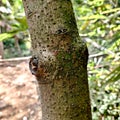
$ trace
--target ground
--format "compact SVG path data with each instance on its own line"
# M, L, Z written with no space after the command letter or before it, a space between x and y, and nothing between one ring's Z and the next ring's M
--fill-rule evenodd
M38 97L36 88L37 84L35 79L33 75L30 73L28 65L28 58L26 59L18 60L20 59L14 60L7 60L9 61L4 60L0 60L0 120L40 120L41 116L41 112L40 107L38 100Z

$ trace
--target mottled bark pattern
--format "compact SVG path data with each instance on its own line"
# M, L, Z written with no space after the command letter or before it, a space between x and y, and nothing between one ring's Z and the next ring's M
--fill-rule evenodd
M91 120L91 114L90 107L89 94L87 76L87 66L88 52L85 43L80 40L73 12L72 5L70 0L23 0L24 5L28 22L31 38L32 39L33 57L38 58L38 65L34 71L38 81L39 85L40 95L40 99L42 107L42 120Z

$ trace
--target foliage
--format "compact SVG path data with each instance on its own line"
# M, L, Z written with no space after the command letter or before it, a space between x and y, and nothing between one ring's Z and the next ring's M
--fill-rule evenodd
M74 4L74 8L78 25L80 35L82 39L88 43L89 51L90 52L88 68L89 76L90 89L91 91L92 104L93 120L102 120L100 119L108 120L112 120L110 119L116 120L120 119L120 86L119 81L120 83L120 33L119 35L120 28L120 24L119 26L120 20L120 10L119 5L120 7L120 1L116 0L109 0L111 1L103 0L75 0L73 2Z
M5 34L1 34L0 37L0 41L1 41L7 38L12 37L18 32L24 31L27 30L28 26L27 25L26 19L23 8L22 3L22 1L20 0L2 0L2 4L3 3L0 8L0 12L2 13L1 16L1 24L4 24L9 27L8 33L7 31Z
M1 27L0 41L3 41L4 39L4 48L7 48L7 49L6 49L5 49L4 54L6 58L18 56L25 56L30 54L29 47L25 45L29 44L28 43L29 38L28 36L28 32L27 30L28 26L27 24L25 15L22 3L22 0L2 0L0 3L1 7L0 5L0 14L1 12L0 19L0 29ZM14 45L11 47L7 44L6 43L10 41L12 40L14 41ZM16 41L16 37L18 41L18 44L20 44L19 48L17 48L15 47ZM24 42L24 46L25 47L20 47L23 46L20 41L24 41L22 40L27 40ZM26 47L27 48L23 49L22 48ZM23 50L18 50L21 49L22 49ZM8 47L9 49L8 51ZM7 45L9 46L6 46Z

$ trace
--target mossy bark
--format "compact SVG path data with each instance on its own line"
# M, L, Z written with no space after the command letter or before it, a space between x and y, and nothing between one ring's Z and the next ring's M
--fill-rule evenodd
M77 28L73 11L71 1L69 0L23 0L24 5L28 22L31 38L32 39L33 57L38 58L38 66L35 73L39 86L40 101L42 106L42 120L91 120L91 114L89 94L88 84L87 77L87 67L88 53L87 48L84 42L80 39Z

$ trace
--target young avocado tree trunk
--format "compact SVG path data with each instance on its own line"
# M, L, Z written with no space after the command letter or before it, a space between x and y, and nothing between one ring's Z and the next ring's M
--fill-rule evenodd
M33 52L32 57L29 64L31 72L36 76L39 86L39 92L40 100L42 108L42 120L91 120L91 114L89 94L87 75L87 71L88 51L86 46L84 42L80 39L72 7L72 4L70 0L23 0L25 10L28 22L30 34L31 35Z

